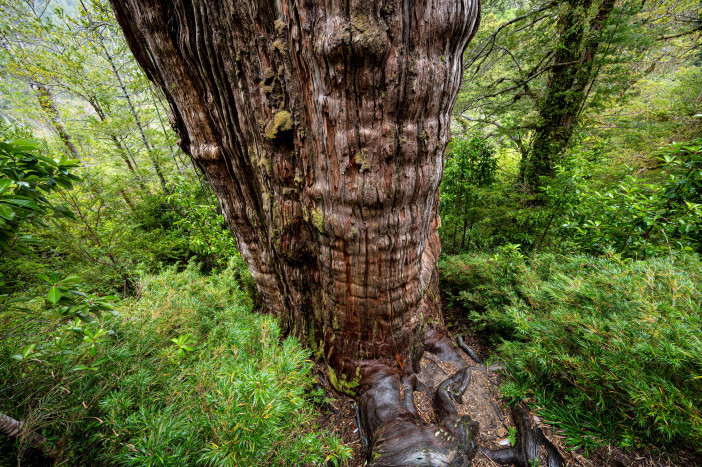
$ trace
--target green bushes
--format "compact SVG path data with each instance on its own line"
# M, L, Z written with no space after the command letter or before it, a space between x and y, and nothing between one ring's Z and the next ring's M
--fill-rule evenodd
M0 249L9 251L11 247L24 249L22 244L36 242L30 236L24 235L23 229L30 225L45 227L46 225L42 218L51 214L55 217L70 216L71 214L64 205L54 205L47 199L46 194L62 188L72 188L73 182L81 179L71 171L79 166L77 162L69 160L64 156L56 160L40 151L40 142L27 139L20 139L6 142L0 137ZM4 136L5 128L0 127L0 136Z
M570 443L589 448L604 441L630 447L640 442L660 444L682 443L693 450L702 448L702 341L699 336L702 325L702 262L695 257L663 258L627 263L617 258L599 259L542 255L528 262L516 251L503 251L492 258L486 255L453 257L442 261L443 285L454 305L463 308L479 326L500 330L504 338L498 353L505 359L512 381L502 388L505 396L512 399L528 398L543 416L565 432Z
M661 150L658 165L652 167L654 176L646 177L642 174L630 174L607 183L605 173L607 168L595 153L575 155L560 171L558 176L547 189L547 196L553 208L553 225L550 239L561 252L574 249L590 254L600 254L611 250L628 257L641 258L666 255L672 250L701 251L702 211L702 138L682 144L673 144Z
M650 147L644 167L641 161L634 161L635 167L625 165L605 142L597 141L575 147L538 196L527 196L515 183L516 174L510 172L510 158L504 154L497 160L493 149L477 137L466 140L457 140L446 163L444 179L441 186L441 233L444 251L451 253L491 250L504 245L519 244L524 252L580 253L600 255L612 252L625 257L639 259L668 255L672 251L702 251L702 139L698 138L682 143L674 143L657 150Z
M443 226L441 230L443 243L454 252L459 248L463 250L470 247L475 225L485 214L487 207L485 200L491 193L487 188L495 181L498 162L496 158L494 149L481 138L475 136L468 139L459 139L452 141L445 165L443 179L441 186L441 202L440 213L442 218Z
M246 274L230 268L219 274L204 278L193 265L179 273L171 269L156 276L147 276L140 282L139 297L124 301L117 308L119 315L89 323L74 321L57 325L52 322L34 322L1 316L0 328L8 330L19 324L7 339L0 340L0 389L4 389L2 410L15 418L28 422L34 431L42 432L59 451L62 465L218 465L292 465L344 458L347 452L337 439L316 432L313 411L304 391L311 386L309 354L293 338L280 342L279 328L273 316L250 313L251 301L237 284L236 275ZM6 441L0 447L0 461L12 463L18 447ZM35 344L31 355L17 362L9 357L28 344Z

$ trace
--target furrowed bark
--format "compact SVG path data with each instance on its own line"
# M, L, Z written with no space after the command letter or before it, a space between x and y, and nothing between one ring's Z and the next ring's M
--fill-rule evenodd
M403 404L395 390L401 380L412 373L413 362L422 351L425 331L443 325L438 303L438 190L443 168L443 155L449 136L449 116L460 86L463 51L479 25L479 0L364 1L310 0L253 1L231 0L110 0L131 49L148 76L162 89L172 109L171 122L178 134L181 148L206 175L268 309L278 315L284 331L304 339L328 365L330 382L340 391L363 394L369 401L385 400L387 407ZM471 456L455 454L457 441L436 440L422 446L444 452L435 459L466 459ZM406 419L402 429L428 440L434 431L415 420ZM369 415L363 424L374 427L372 435L392 420ZM374 438L377 453L398 448Z
M402 2L282 1L278 10L275 2L157 0L114 0L114 10L138 61L165 93L173 112L172 121L184 150L204 172L215 192L268 308L280 316L284 329L305 339L322 353L331 368L349 381L357 377L357 369L366 359L404 366L425 325L442 322L437 307L436 260L439 254L437 202L445 146L449 136L449 114L460 85L462 53L478 24L479 3L475 0Z

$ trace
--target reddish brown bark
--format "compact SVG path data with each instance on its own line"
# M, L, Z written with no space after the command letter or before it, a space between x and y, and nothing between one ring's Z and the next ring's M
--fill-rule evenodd
M208 178L268 309L278 314L284 330L305 340L329 366L331 382L341 391L362 391L364 424L383 465L405 465L398 436L436 462L426 465L463 465L472 457L474 428L458 433L459 419L446 407L445 424L457 433L441 440L413 414L398 388L421 353L424 332L443 323L438 305L437 259L440 252L437 204L444 152L449 136L449 116L460 86L463 52L479 23L479 0L392 0L372 2L365 0L111 0L118 20L139 63L164 92L172 109L172 123L179 135L181 147Z
M477 25L480 5L476 0L366 1L271 1L113 0L114 10L137 60L168 97L182 148L207 175L268 308L280 316L283 327L318 349L340 379L354 380L365 360L404 367L425 326L442 322L437 306L436 260L439 254L437 200L444 151L449 135L449 115L460 85L462 53Z

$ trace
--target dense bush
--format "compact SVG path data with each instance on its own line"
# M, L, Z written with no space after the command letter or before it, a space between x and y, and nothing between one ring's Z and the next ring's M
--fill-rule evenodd
M452 141L446 157L445 168L440 190L440 210L441 222L440 233L444 250L453 254L476 249L490 249L509 243L519 243L528 248L535 242L536 233L543 226L550 211L540 206L534 206L529 202L532 198L515 189L515 183L517 166L509 167L510 159L504 158L498 159L495 148L480 136L473 135Z
M316 433L311 405L304 392L311 384L309 355L294 338L281 341L276 320L269 315L250 313L250 298L240 289L235 276L247 273L229 268L219 274L204 278L193 264L180 274L171 268L159 275L142 277L138 296L117 305L118 316L105 316L92 322L47 320L44 314L38 320L14 313L0 316L0 329L12 330L0 340L0 386L8 415L27 422L33 431L43 433L59 452L60 465L229 465L295 465L345 457L346 449L330 436ZM4 439L0 463L13 463L20 446Z
M702 239L702 138L685 143L676 143L659 150L658 160L649 169L650 174L631 172L613 180L608 180L609 163L597 155L597 151L575 154L565 166L561 167L559 175L546 190L553 210L552 220L545 230L550 228L552 234L550 240L556 249L598 254L611 250L628 257L642 258L669 254L671 250L699 250Z
M595 259L586 256L562 257L542 255L528 261L515 249L504 248L496 255L456 256L442 261L442 285L452 305L464 311L480 326L499 331L504 338L498 348L513 380L503 388L503 394L512 399L528 398L543 417L564 431L571 443L589 448L604 441L626 446L644 443L668 444L681 443L693 449L702 449L702 341L699 336L702 325L702 263L696 256L664 258L633 262L617 258Z
M557 176L548 180L544 193L536 197L527 195L515 185L515 174L510 172L507 158L501 158L498 165L491 148L478 138L457 141L447 162L441 193L442 243L446 252L452 253L499 248L504 245L519 244L523 251L563 253L577 252L599 255L611 252L638 259L670 254L674 251L702 251L702 139L670 144L660 149L649 148L647 166L637 167L622 165L605 142L600 141L573 149L562 165L557 168Z
M78 167L77 162L69 160L64 156L57 160L40 150L40 142L28 139L17 139L10 142L0 138L0 249L9 250L13 247L19 249L22 243L30 243L34 240L30 236L22 235L21 229L26 229L30 225L43 227L47 225L42 218L51 216L60 217L70 213L65 206L52 204L47 198L47 194L62 188L71 188L74 181L80 180L72 171ZM0 137L2 136L3 128L0 128Z

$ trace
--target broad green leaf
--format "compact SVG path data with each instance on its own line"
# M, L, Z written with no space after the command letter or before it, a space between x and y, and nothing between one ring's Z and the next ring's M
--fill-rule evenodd
M11 142L9 146L11 150L20 151L32 151L38 149L40 143L38 141L29 139L19 139Z
M26 346L25 346L22 351L22 357L26 359L28 355L32 353L36 345L37 344L31 344Z
M7 203L11 203L19 206L26 207L34 209L38 209L38 206L35 201L27 198L6 198L3 200Z
M11 184L12 186L13 181L8 179L2 179L4 180L0 180L0 194L2 194Z
M60 299L62 295L61 292L58 287L54 286L52 286L49 291L47 295L47 300L53 304L57 304Z
M81 277L76 275L72 275L72 276L67 277L58 282L60 283L58 284L66 285L79 283L81 281Z
M53 284L54 282L47 275L40 273L41 274L37 274L37 277L43 280L48 283Z
M36 155L36 157L40 160L48 163L54 166L58 166L58 162L51 158L41 155Z
M15 212L8 205L4 204L0 204L0 217L2 217L8 220L13 220L16 216Z

